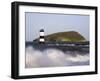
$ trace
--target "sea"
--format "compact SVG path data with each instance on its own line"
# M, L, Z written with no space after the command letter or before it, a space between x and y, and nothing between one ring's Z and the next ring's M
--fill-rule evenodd
M25 55L25 68L32 68L47 67L60 67L67 66L65 67L72 66L88 66L90 63L89 45L77 45L62 43L57 42L55 43L46 43L30 42L26 42L25 45L26 54Z

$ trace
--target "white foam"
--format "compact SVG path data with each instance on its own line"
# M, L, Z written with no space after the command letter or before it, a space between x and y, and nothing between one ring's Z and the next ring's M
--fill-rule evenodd
M41 51L31 48L33 47L30 47L26 48L26 68L41 67L57 66L67 66L72 65L70 66L77 65L89 64L89 54L82 54L82 55L77 53L77 52L73 55L69 53L66 52L65 54L63 51L56 49L47 49L43 51Z

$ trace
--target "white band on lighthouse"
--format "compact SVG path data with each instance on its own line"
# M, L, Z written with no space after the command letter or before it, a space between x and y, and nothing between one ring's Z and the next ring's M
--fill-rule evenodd
M42 38L39 39L40 42L44 42L44 39Z
M44 32L40 32L40 36L44 36Z

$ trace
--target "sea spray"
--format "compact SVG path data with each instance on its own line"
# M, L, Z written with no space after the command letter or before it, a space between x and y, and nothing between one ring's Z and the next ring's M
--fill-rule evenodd
M76 66L81 65L89 65L89 54L87 53L83 54L79 54L81 53L76 51L72 52L68 51L64 52L60 50L52 48L49 48L45 50L41 51L33 48L34 47L28 46L26 49L25 67L28 68L43 67L54 67L55 65L55 67L70 66L74 66L78 65Z

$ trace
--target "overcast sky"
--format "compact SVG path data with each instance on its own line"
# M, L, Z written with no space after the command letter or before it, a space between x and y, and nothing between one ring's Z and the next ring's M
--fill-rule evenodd
M89 40L89 20L90 20L88 15L82 15L66 14L52 14L48 13L50 14L46 13L33 13L27 12L25 13L26 23L26 41L33 41L34 39L39 37L39 33L40 29L44 29L45 33L45 35L51 34L57 32L61 32L72 31L76 31L80 33L80 34L86 38L86 40Z

